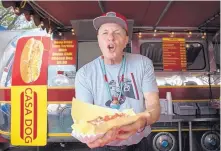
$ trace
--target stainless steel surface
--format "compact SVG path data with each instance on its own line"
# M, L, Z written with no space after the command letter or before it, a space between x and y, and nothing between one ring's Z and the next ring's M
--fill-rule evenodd
M182 135L181 126L181 122L178 122L178 127L179 141L179 151L182 151Z
M156 78L158 86L164 86L168 85L173 86L185 86L190 84L190 83L197 86L201 85L203 86L207 85L209 89L209 80L208 73L204 72L203 73L197 72L183 72L185 73L179 72L175 72L171 73L165 72L156 72ZM220 85L220 75L218 75L214 73L210 77L210 81L211 85Z
M219 121L220 119L221 118L217 115L212 115L198 116L179 116L175 115L177 116L173 116L173 119L177 119L175 120L179 119L184 122L184 121L188 122L189 121Z
M193 148L192 145L192 123L193 122L189 121L189 151L193 151L192 148Z
M211 115L195 116L189 116L173 115L161 115L159 120L156 122L181 122L196 121L196 122L199 121L197 122L204 121L218 121L220 120L220 116L218 115Z

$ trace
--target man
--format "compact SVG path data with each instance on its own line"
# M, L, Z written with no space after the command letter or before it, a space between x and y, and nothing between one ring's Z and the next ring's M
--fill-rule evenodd
M128 26L125 17L118 13L113 12L109 12L101 16L96 18L92 21L97 32L98 43L102 53L102 55L91 62L85 65L77 72L75 82L76 98L83 101L105 107L119 109L120 111L127 108L133 108L136 113L140 114L140 118L132 124L114 128L110 130L101 138L87 145L94 150L100 151L119 150L129 150L148 151L146 137L151 133L150 125L154 123L159 119L160 111L160 106L158 93L158 89L154 72L152 61L143 55L126 53L123 51L128 42Z

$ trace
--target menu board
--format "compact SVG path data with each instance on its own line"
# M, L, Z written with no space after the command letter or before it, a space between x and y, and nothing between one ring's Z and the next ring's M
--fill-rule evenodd
M75 40L53 40L52 43L52 48L49 55L49 65L71 65L76 64L76 47L77 41Z
M187 62L186 59L186 52L185 43L185 39L181 38L164 38L162 39L163 43L163 63L164 71L186 71Z
M67 86L72 86L73 88L75 81L76 70L77 50L77 40L72 40L52 40L51 45L51 49L49 53L48 66L48 86L53 87L53 86L57 87L58 86L62 87Z

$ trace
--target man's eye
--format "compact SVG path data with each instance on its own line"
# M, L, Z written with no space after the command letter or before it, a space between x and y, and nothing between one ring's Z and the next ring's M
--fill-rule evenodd
M122 34L119 32L115 32L115 36L116 35Z
M106 32L102 33L105 35L108 33Z

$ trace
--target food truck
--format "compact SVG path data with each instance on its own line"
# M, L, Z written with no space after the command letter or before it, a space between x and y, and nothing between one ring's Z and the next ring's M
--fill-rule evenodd
M75 97L74 81L77 70L87 63L101 55L98 45L96 32L92 22L94 18L108 11L116 11L128 17L129 33L129 42L124 52L140 54L146 56L152 60L154 66L159 92L161 108L161 117L155 124L151 125L152 131L150 139L147 143L153 151L181 151L189 150L216 151L220 150L220 1L214 1L2 1L4 8L13 7L16 15L24 14L27 20L32 19L39 28L26 31L1 31L0 64L0 142L4 149L9 145L28 146L42 146L52 143L76 143L80 142L71 135L73 121L71 115L71 108L72 98ZM130 92L136 88L128 81L123 84ZM38 61L27 61L21 61L34 59ZM33 51L38 47L40 52ZM29 47L34 48L29 51Z

